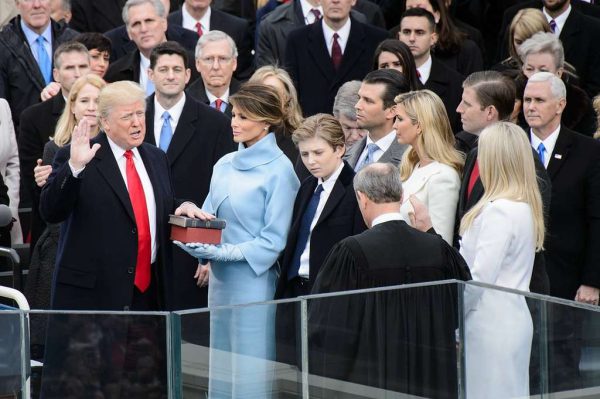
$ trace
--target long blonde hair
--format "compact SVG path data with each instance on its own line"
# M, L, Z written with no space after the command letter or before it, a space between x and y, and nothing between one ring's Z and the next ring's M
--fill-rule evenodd
M462 154L454 148L455 141L446 110L442 101L435 93L429 90L418 90L398 95L395 99L396 104L403 106L412 123L420 125L421 131L417 139L417 145L420 151L428 158L454 168L460 175L464 164L464 159ZM403 181L407 180L420 160L416 149L412 147L403 153L400 168L400 176Z
M76 80L71 89L62 114L57 122L53 139L56 144L61 147L69 143L71 138L72 133L77 123L73 112L75 102L82 88L89 84L101 90L106 84L104 80L96 75L91 73L81 77ZM99 122L98 124L91 133L91 137L96 136L99 130ZM58 95L63 95L59 93Z
M536 245L536 251L542 250L543 246L545 231L542 200L537 181L534 161L530 144L521 128L511 122L497 122L483 130L478 140L478 160L480 176L485 191L482 197L464 216L460 225L460 233L463 234L472 224L475 218L480 214L487 203L499 199L506 199L526 203L531 207Z

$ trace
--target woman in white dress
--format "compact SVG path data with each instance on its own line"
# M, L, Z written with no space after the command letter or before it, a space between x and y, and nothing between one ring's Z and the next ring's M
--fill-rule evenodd
M535 168L530 144L521 128L509 122L500 122L483 130L479 139L478 159L481 179L485 192L481 199L462 219L460 229L462 238L460 251L470 268L473 280L528 292L536 250L541 250L544 239L544 222L541 197L536 179ZM469 285L465 293L465 322L466 390L468 398L500 398L529 397L529 362L533 329L531 317L524 296Z
M396 118L394 126L399 144L410 144L410 148L403 154L400 166L401 177L403 184L403 203L400 210L404 221L410 224L409 214L414 211L409 199L413 194L427 206L434 229L451 245L453 239L457 206L461 181L460 176L464 162L463 156L454 147L454 137L443 102L436 94L429 90L419 90L402 94L396 97Z

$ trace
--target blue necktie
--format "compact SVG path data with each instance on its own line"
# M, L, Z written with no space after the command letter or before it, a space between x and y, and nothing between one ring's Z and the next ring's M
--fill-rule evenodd
M37 37L36 41L38 48L37 47L38 63L46 85L50 83L52 79L52 64L49 57L44 44L44 37L40 35Z
M551 29L553 33L557 34L557 24L555 20L553 18L549 23Z
M321 193L323 192L323 188L321 184L319 184L312 196L306 208L302 217L300 226L299 228L298 237L288 276L288 280L291 280L298 275L300 264L300 258L306 247L310 233L310 227L314 218L319 202Z
M360 166L360 167L356 168L356 172L375 161L374 157L374 153L379 149L378 145L374 143L369 143L367 146L367 155L364 160Z
M166 153L172 138L173 134L171 125L169 121L171 118L169 113L166 110L161 117L164 121L161 129L160 138L159 148Z
M545 147L543 143L540 143L537 148L538 155L541 162L544 165L545 158L544 153L546 151Z

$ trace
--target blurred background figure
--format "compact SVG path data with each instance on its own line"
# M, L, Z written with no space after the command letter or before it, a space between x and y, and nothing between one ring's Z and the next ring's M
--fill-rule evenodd
M369 132L365 129L361 129L358 125L355 106L359 99L358 92L361 86L362 82L355 80L344 83L339 89L334 101L333 111L333 115L339 122L343 130L345 138L345 143L346 151L352 147L357 142L364 138Z
M9 235L6 230L2 236L2 241L0 241L0 246L4 246L9 247L13 244L19 244L23 242L22 233L18 215L19 202L20 169L17 142L9 105L7 101L0 98L0 175L2 176L3 186L7 189L6 196L9 201L5 205L9 205L13 218L17 220L13 225Z
M409 47L404 43L396 39L386 39L379 44L375 51L373 59L373 69L386 69L390 68L398 71L404 75L410 87L411 91L422 89L423 85L419 79L414 57Z

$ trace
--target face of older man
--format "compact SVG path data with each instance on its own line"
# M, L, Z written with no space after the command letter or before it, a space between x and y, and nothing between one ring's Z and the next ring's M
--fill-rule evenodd
M112 107L107 118L102 118L102 126L108 137L120 147L127 150L137 147L143 143L146 131L145 122L145 105L143 100L128 104L116 105Z
M546 82L528 82L524 92L523 103L523 107L525 118L528 124L533 130L536 135L543 135L545 136L555 130L560 122L562 112L566 104L565 98L557 98L552 94L550 83Z
M129 8L127 29L129 36L135 43L137 47L144 56L149 57L151 50L157 45L167 40L165 34L167 27L167 23L166 18L159 16L151 3L143 3Z
M212 42L208 42L203 46L200 58L196 58L196 67L202 78L206 88L211 92L225 90L230 84L233 73L237 67L237 59L232 57L232 50L226 39Z
M17 0L17 7L22 19L27 26L40 35L46 28L50 22L51 6L50 0Z
M354 6L357 0L322 0L321 4L323 8L323 15L326 21L331 27L336 28L340 25L343 25L349 17L352 6Z

